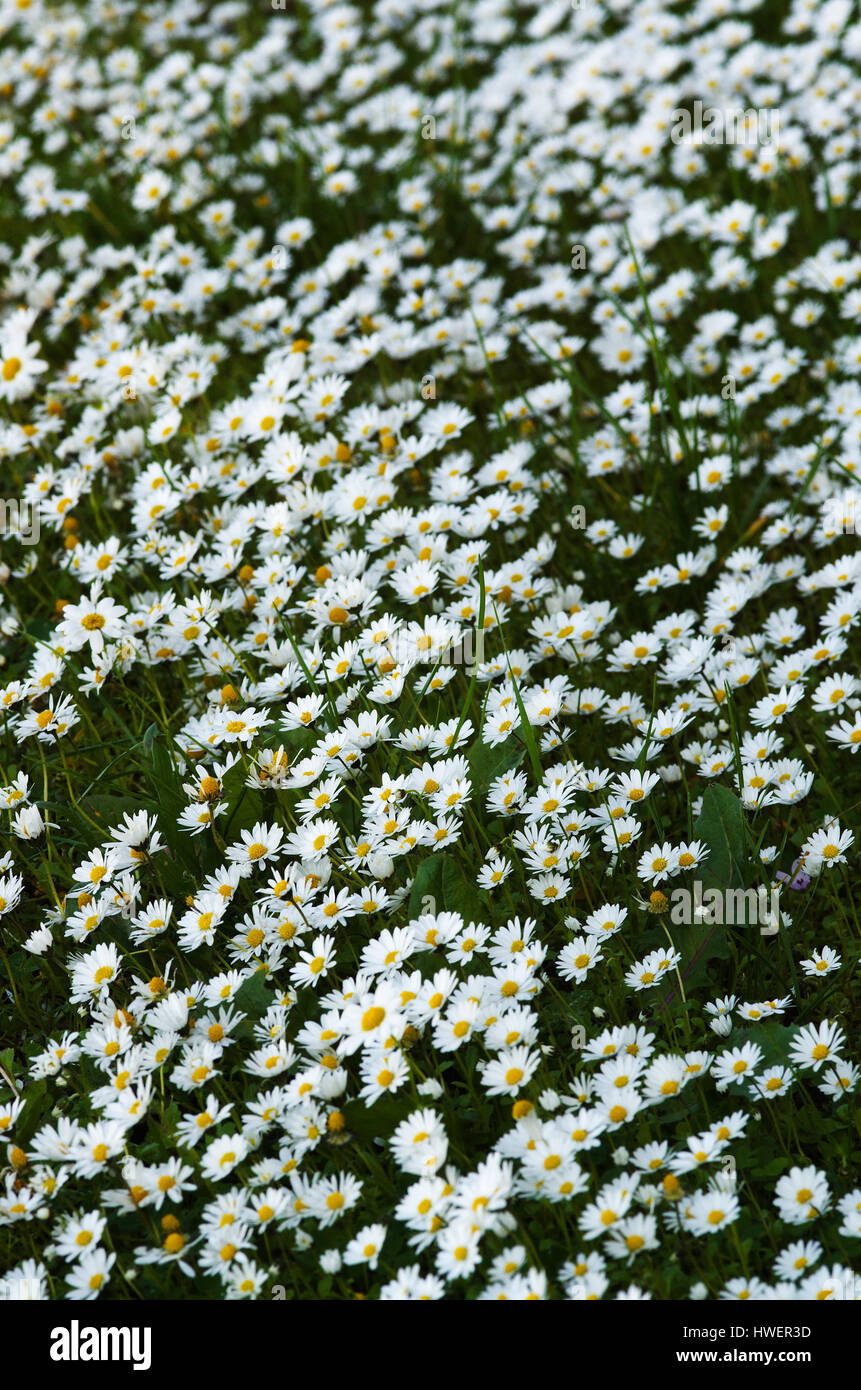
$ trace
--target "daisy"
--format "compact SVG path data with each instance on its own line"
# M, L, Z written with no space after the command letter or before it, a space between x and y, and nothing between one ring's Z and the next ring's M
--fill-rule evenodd
M38 356L40 345L39 341L28 342L27 337L35 321L36 313L29 309L18 309L0 325L0 400L17 401L30 395L36 384L38 377L48 369L48 363Z
M838 864L846 862L846 852L854 841L853 831L846 830L841 831L837 821L832 821L824 828L814 832L802 845L802 859L805 868L813 872L819 872L823 867L832 868Z
M826 946L819 950L815 950L811 957L800 962L806 976L826 975L840 968L842 964L842 957L830 947Z
M59 631L60 639L69 650L77 650L89 643L91 652L97 656L103 651L106 638L120 638L124 633L123 619L127 610L110 598L100 598L94 589L89 600L76 605L68 603L63 610L63 618Z
M843 1031L838 1024L825 1021L818 1025L811 1024L797 1030L793 1036L790 1046L790 1061L801 1067L818 1071L824 1063L837 1061L845 1042Z
M780 1178L776 1186L774 1201L781 1219L791 1224L802 1224L820 1215L830 1207L831 1199L826 1176L811 1165L803 1168L795 1165L787 1174Z
M526 1086L538 1067L540 1059L536 1053L530 1052L529 1048L520 1046L504 1050L494 1059L481 1068L482 1084L489 1095L516 1095L519 1090Z

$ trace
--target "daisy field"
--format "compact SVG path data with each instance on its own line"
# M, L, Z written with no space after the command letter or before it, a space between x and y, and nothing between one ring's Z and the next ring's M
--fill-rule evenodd
M861 800L861 13L849 0L254 0L1 1L0 47L0 1281L5 1297L55 1300L834 1301L861 1296L858 824Z

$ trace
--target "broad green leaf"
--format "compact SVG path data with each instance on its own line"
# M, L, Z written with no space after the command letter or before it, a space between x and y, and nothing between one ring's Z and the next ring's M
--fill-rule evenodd
M701 811L694 827L695 836L708 846L708 856L696 873L705 890L716 888L722 892L744 888L746 871L748 834L741 802L730 790L722 786L710 785L705 791ZM685 993L708 978L708 967L711 961L728 959L729 948L724 924L717 922L667 925L674 944L682 958L679 969ZM658 995L658 1008L667 1011L681 995L678 976L674 971Z
M474 793L483 800L490 784L495 778L513 770L518 766L525 756L525 745L510 736L505 742L492 748L478 740L469 751L468 756Z
M418 868L410 891L409 908L410 918L415 919L423 913L422 900L429 897L436 903L442 900L442 857L438 855L430 855L422 861Z
M86 812L98 822L104 824L106 830L122 824L124 814L132 814L143 809L151 813L158 811L155 800L138 796L122 796L99 793L86 796L81 803ZM94 833L92 827L88 827L88 834L91 838Z
M702 808L694 827L695 838L705 841L709 849L708 859L702 867L700 876L704 884L721 888L740 888L745 886L747 862L747 829L742 805L738 797L727 788L711 784L704 794Z
M439 854L430 856L421 863L414 879L410 895L410 917L419 917L423 911L428 910L438 913L445 911L459 912L466 921L477 920L484 911L480 893L474 882L467 877L457 858L451 854ZM432 898L433 908L422 907L423 899Z
M342 1106L347 1131L358 1140L369 1142L376 1138L389 1136L401 1121L406 1118L415 1107L415 1101L407 1095L391 1096L386 1095L372 1105L358 1100L349 1101Z
M753 1026L747 1024L743 1027L734 1028L724 1041L724 1046L728 1048L741 1045L746 1042L752 1042L759 1046L763 1054L761 1065L762 1069L774 1066L785 1065L789 1052L789 1048L795 1029L786 1026L780 1018L772 1017Z
M459 861L453 856L446 856L443 865L442 882L443 910L460 912L466 921L477 920L483 909L480 893L475 884L474 880L467 877Z
M169 892L185 894L182 878L182 867L196 871L198 867L196 848L190 838L178 828L178 819L188 800L181 789L180 777L174 767L168 748L162 739L156 737L150 744L153 790L156 799L159 830L170 852L169 856L159 856L159 869Z
M16 1126L15 1136L20 1146L25 1147L38 1128L42 1119L51 1106L51 1100L48 1094L48 1083L43 1077L29 1087L25 1094L25 1104Z
M236 1007L247 1017L260 1018L274 1002L274 997L271 991L266 988L263 971L257 971L242 983L235 997Z

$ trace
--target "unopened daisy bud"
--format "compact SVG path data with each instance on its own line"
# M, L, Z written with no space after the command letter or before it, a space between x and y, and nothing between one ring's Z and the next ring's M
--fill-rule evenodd
M376 879L385 879L390 877L394 869L394 862L390 855L384 850L373 851L368 857L367 864L370 872Z
M52 945L52 936L50 927L44 926L32 932L26 939L24 943L24 948L33 955L42 955Z
M13 818L12 827L15 834L18 838L29 840L38 839L44 831L45 823L37 806L28 806L17 812Z
M681 781L682 777L682 770L677 764L658 768L658 774L664 782L669 784Z
M436 1099L443 1095L444 1091L442 1084L433 1078L429 1078L417 1085L418 1093L431 1099Z

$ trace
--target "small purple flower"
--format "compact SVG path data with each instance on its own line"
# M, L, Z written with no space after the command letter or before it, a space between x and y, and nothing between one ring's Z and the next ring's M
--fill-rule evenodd
M801 871L802 857L794 861L790 875L778 870L776 877L780 882L786 883L793 891L804 891L811 882L811 876Z

